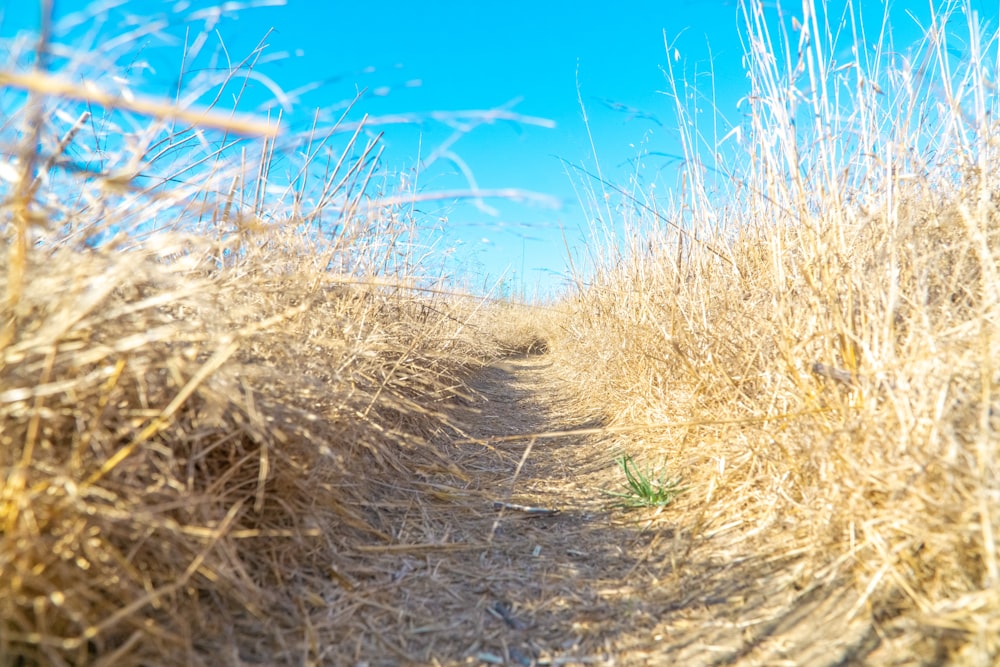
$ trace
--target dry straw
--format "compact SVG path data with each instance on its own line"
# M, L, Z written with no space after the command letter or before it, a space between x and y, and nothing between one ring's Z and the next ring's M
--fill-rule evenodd
M740 130L716 137L683 105L682 74L670 71L688 168L672 207L601 181L589 192L596 218L626 219L629 243L598 226L576 289L559 304L558 335L545 340L517 306L467 299L439 282L406 207L414 197L371 198L380 144L358 124L316 128L297 145L279 138L235 136L260 130L209 113L117 94L94 72L117 54L82 55L58 78L20 50L0 79L20 86L0 128L3 311L0 338L0 665L345 664L378 655L391 664L433 655L496 658L479 640L519 628L522 607L490 602L498 626L483 626L487 597L521 587L541 541L578 560L535 581L535 612L554 618L546 641L563 646L565 618L597 649L614 639L650 643L609 600L684 612L708 600L714 563L768 593L753 564L787 568L795 601L832 593L828 609L842 622L860 623L882 642L881 663L911 652L961 664L995 664L1000 656L1000 532L998 274L997 32L963 3L940 6L924 39L903 57L889 30L857 24L851 2L842 33L809 1L773 35L761 2L742 4L750 89ZM570 525L569 533L502 530L479 486L511 474L485 465L509 459L538 486L559 472L564 489L610 465L621 447L637 460L667 460L664 478L682 477L686 491L669 508L676 529L657 513L642 531L614 521L596 531L566 502L536 503ZM510 382L499 366L469 386L469 373L502 353L545 346L580 391L553 404L559 430L511 399L480 432L466 427L475 388ZM191 102L248 77L259 52L210 81L193 75L197 57L215 26L206 22L186 58ZM296 146L307 156L283 194L270 168ZM607 438L606 460L594 462L579 446L551 446L593 436ZM506 449L525 437L502 430L515 420L534 429L531 454ZM398 584L415 567L424 568L423 589ZM521 550L487 551L483 534ZM664 543L677 563L649 561ZM515 514L523 501L489 498ZM632 558L610 536L644 551ZM656 601L672 585L682 600ZM45 33L33 52L44 55L51 45ZM659 572L655 586L631 578ZM590 603L608 619L590 622ZM712 159L725 150L728 172Z
M316 184L288 201L270 198L269 166L281 150L274 138L278 122L245 121L207 109L159 102L108 89L108 76L95 81L82 63L78 81L37 68L0 72L0 85L22 89L3 127L0 167L7 186L0 210L7 250L0 259L3 304L0 339L0 665L115 665L302 664L319 650L306 640L316 592L357 580L353 546L387 543L371 503L408 485L416 474L448 473L454 466L431 438L453 428L447 408L462 391L462 377L508 347L527 346L516 333L492 335L481 303L440 288L432 261L421 264L409 249L417 231L401 212L405 197L373 204L367 194L378 148L356 128L323 165L319 151L342 127L306 137L308 161L299 167L298 182ZM233 65L220 82L205 82L194 74L197 53L187 53L188 81L220 89L249 75L254 59ZM43 34L36 53L60 50Z
M610 242L599 225L566 333L554 346L618 425L660 427L661 438L643 438L652 455L666 455L690 487L691 498L710 526L741 526L742 543L727 558L762 550L807 562L805 587L833 582L857 592L840 616L869 618L892 652L942 656L962 664L995 664L1000 657L1000 435L1000 272L1000 102L995 85L1000 57L997 28L970 3L937 3L923 41L909 48L893 43L891 27L858 23L859 3L848 2L843 15L828 16L820 3L806 2L776 23L765 19L765 3L742 4L744 46L751 90L741 104L746 119L725 136L724 123L706 122L684 103L691 91L671 57L668 72L685 150L684 183L673 208L661 210L638 190L616 192L598 180L599 189L622 200L628 242ZM599 191L590 190L597 220L611 216Z

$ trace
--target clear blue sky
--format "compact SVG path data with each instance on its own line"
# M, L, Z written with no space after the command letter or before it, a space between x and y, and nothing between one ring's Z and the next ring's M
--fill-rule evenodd
M309 0L288 0L281 6L255 6L226 13L217 30L233 59L245 56L270 29L268 54L288 54L259 67L286 92L314 83L322 84L298 97L284 115L292 128L305 128L317 107L329 118L360 89L368 89L352 117L367 113L376 119L394 115L495 108L518 99L515 112L554 121L552 128L504 123L474 128L451 147L482 188L521 188L545 193L561 201L559 209L493 200L494 216L468 203L436 202L418 206L425 219L446 226L446 243L472 263L482 283L510 269L520 285L522 268L529 297L538 282L551 287L566 271L564 236L577 249L585 242L588 212L578 205L570 176L560 158L593 170L594 161L577 97L577 77L604 175L624 185L634 171L628 160L647 150L641 177L646 186L656 180L660 189L674 185L677 147L673 109L662 69L668 58L663 32L676 50L668 54L689 79L709 90L708 71L713 70L719 110L732 122L740 121L736 102L746 93L736 0L641 0L625 3L549 0L495 2L386 0L377 3ZM390 173L410 170L452 134L453 129L428 118L418 125L386 125L384 166ZM154 70L146 89L169 93L180 64L181 42L162 47L160 38L147 38L140 55ZM104 36L123 33L123 16L181 16L216 2L125 2L99 30ZM3 6L2 37L37 26L38 7L30 0ZM422 175L423 191L468 186L454 163L442 158ZM927 2L902 2L892 11L897 43L916 39L915 23L905 12L927 17ZM861 0L862 11L877 19L883 10L880 0ZM55 0L61 17L85 7L87 3ZM161 33L181 38L188 23L174 20ZM996 24L996 1L973 2ZM801 13L800 1L784 2L788 18ZM832 13L846 1L831 0Z

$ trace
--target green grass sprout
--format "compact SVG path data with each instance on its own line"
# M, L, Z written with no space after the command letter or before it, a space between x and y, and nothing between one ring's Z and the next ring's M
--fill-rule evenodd
M645 472L641 471L630 455L625 454L616 459L626 477L628 492L619 492L605 491L606 494L620 499L618 505L625 508L654 507L664 507L670 504L685 489L680 486L681 477L667 479L662 472L659 477L654 477L652 469L647 467Z

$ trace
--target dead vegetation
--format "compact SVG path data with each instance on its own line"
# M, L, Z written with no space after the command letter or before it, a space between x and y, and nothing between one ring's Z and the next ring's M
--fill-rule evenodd
M107 91L107 77L80 86L41 70L6 72L2 83L25 91L3 127L3 234L0 339L0 665L298 664L317 655L308 641L309 614L323 590L353 577L358 563L345 557L349 545L392 541L378 527L370 505L428 476L454 469L439 437L456 429L448 410L464 396L463 377L509 349L530 347L536 340L511 331L497 338L484 304L419 273L436 267L407 265L414 229L398 207L371 200L367 194L378 143L349 136L320 163L320 138L307 138L309 161L297 167L300 185L322 173L314 189L272 202L267 170L277 156L273 124L233 120L204 108L193 111ZM247 73L248 63L234 64L221 88Z
M633 244L597 245L576 289L550 310L472 298L439 281L399 195L370 196L378 142L358 133L334 150L314 133L298 176L315 191L269 181L269 167L285 157L271 124L184 112L169 104L95 92L12 58L23 70L0 73L0 83L24 91L0 128L3 311L0 340L0 665L379 664L487 662L749 663L995 664L1000 652L998 421L998 265L996 33L987 33L964 5L942 7L910 66L895 60L888 32L848 64L832 61L832 31L809 2L793 33L770 36L757 3L745 4L752 93L747 134L730 137L741 173L710 184L694 130L687 130L687 186L674 211L648 206L635 190L607 219L626 218ZM623 515L602 497L623 454L686 488L668 507ZM520 385L517 366L483 368L505 355L548 351L529 388ZM493 502L561 509L536 524L496 515ZM966 59L957 64L946 55L958 17L967 19ZM233 66L219 86L245 75L254 58Z
M694 511L707 530L736 526L741 539L726 552L734 558L760 552L804 556L801 589L838 582L856 593L841 614L876 626L885 644L869 661L909 664L924 655L932 663L995 664L999 656L1000 580L997 532L1000 527L998 278L1000 237L996 77L997 33L964 3L938 7L925 40L908 52L891 43L891 29L835 38L837 21L809 2L779 34L770 34L759 3L745 3L746 43L752 91L746 101L749 123L726 139L696 135L699 121L685 105L679 72L673 89L688 151L684 198L670 211L651 212L641 194L622 198L634 244L609 244L594 252L594 270L574 300L565 334L553 347L606 407L613 424L634 425L642 433L628 445L650 457L667 456L670 472L686 476ZM697 146L734 146L724 167ZM831 55L846 53L844 40L858 45L847 63ZM704 164L727 169L728 179L714 177ZM593 201L603 201L598 182Z

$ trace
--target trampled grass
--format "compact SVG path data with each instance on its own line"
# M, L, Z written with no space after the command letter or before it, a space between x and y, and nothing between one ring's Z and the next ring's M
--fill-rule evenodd
M719 559L758 553L799 559L803 593L835 585L855 592L843 614L878 628L882 664L918 664L920 656L962 664L994 664L1000 655L999 331L998 34L963 4L940 6L924 42L904 59L885 30L835 32L809 1L787 33L769 34L760 3L744 4L750 86L747 123L727 137L703 137L674 76L678 118L688 152L685 184L671 209L633 189L594 193L595 217L625 221L628 241L596 241L575 288L546 310L470 297L443 279L400 195L372 195L378 141L333 127L298 138L304 161L289 167L276 120L238 118L195 104L245 76L253 57L213 81L197 79L183 105L121 95L96 76L94 56L81 57L76 77L56 77L20 50L0 80L11 91L0 132L3 315L0 329L0 665L335 664L349 616L368 606L396 614L366 556L407 542L383 529L380 512L400 512L408 536L438 529L424 496L454 500L477 484L457 463L470 374L503 355L545 351L574 386L560 407L606 433L608 466L617 452L666 464L655 478L623 462L636 484L678 527L671 540L727 535ZM367 636L351 635L357 661L374 645L404 665L406 656ZM438 645L461 651L440 661L468 659L477 637L445 638ZM270 175L277 162L311 187L298 190ZM727 179L709 179L706 161L724 150ZM519 622L508 604L502 624Z

